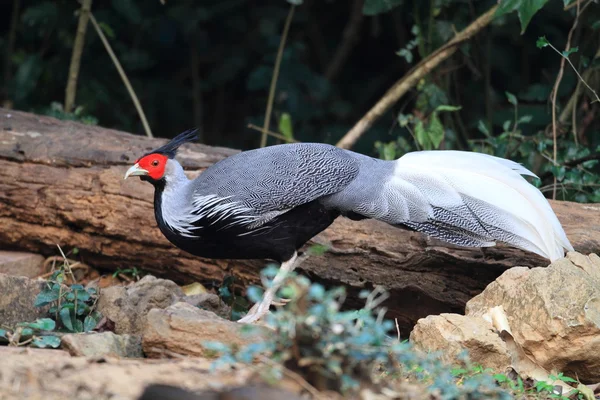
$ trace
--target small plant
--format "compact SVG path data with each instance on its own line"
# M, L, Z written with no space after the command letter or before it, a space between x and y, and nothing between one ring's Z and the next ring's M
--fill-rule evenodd
M236 295L235 287L235 277L232 275L227 275L217 288L217 294L222 302L231 307L231 313L229 317L230 319L235 321L243 317L248 312L250 305L244 297Z
M84 113L84 108L81 106L76 107L73 112L65 112L62 104L58 102L52 102L51 105L42 112L44 114L58 119L65 120L70 120L79 122L83 123L87 125L97 125L99 120L95 117Z
M134 267L130 268L124 268L126 269L118 268L112 275L112 277L115 278L119 277L123 278L128 281L137 281L142 277L143 273L137 267Z
M399 384L407 378L426 383L428 392L441 398L502 399L510 398L509 394L501 389L489 374L475 374L461 377L460 381L453 376L450 367L440 362L436 354L422 354L414 350L408 342L399 342L393 332L395 323L384 319L385 310L380 306L387 297L387 293L379 288L361 293L361 297L365 299L365 306L358 310L341 311L347 293L343 287L326 290L322 285L311 282L305 277L291 273L285 286L277 294L290 300L282 309L266 316L266 324L274 329L275 333L270 341L255 343L239 349L217 342L204 343L207 349L221 355L214 363L215 368L224 367L236 362L251 364L256 360L262 361L261 373L266 380L274 382L290 372L301 376L314 388L321 390L335 390L346 395L353 395L363 386L383 388ZM262 296L262 290L252 286L247 292L250 301L258 301ZM269 282L275 276L277 268L269 267L262 272L263 281ZM255 327L247 326L248 332L252 332Z
M0 343L4 341L5 342L12 346L20 346L31 345L32 347L43 348L51 347L52 348L56 348L60 345L61 341L59 337L53 334L56 326L55 321L49 318L44 318L31 322L19 323L15 330L4 329L0 329Z
M93 288L85 288L79 284L65 285L65 278L66 270L65 265L53 272L46 283L44 289L37 295L34 305L38 307L50 306L49 312L62 329L68 332L88 332L94 329L102 317L99 312L95 310L95 305L97 298L97 291Z

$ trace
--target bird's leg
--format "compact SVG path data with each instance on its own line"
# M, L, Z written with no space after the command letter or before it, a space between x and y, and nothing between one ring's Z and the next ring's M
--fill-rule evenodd
M273 280L270 286L265 292L262 301L254 305L245 316L237 321L241 323L254 323L267 314L277 292L282 285L288 273L294 270L297 258L297 253L293 253L295 254L288 260L282 263L281 266Z

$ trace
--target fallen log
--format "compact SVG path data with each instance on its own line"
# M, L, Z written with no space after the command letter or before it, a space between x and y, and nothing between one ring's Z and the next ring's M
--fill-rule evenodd
M256 283L258 274L266 261L238 261L201 259L184 253L167 242L157 228L153 212L153 187L136 179L123 180L124 171L142 154L164 143L164 139L152 139L103 128L0 108L0 248L33 251L47 256L56 254L56 243L67 249L77 247L85 263L98 268L113 270L135 266L156 275L172 279L180 283L218 281L231 272L244 282ZM452 247L413 232L404 231L376 221L350 221L340 217L330 228L315 238L315 242L328 245L330 251L310 258L299 268L312 278L327 284L349 286L349 306L359 305L357 293L363 289L383 284L390 292L388 316L397 318L403 334L421 317L442 312L463 313L465 303L508 268L515 266L547 266L547 261L533 254L502 246L482 250ZM583 253L598 252L600 248L600 205L563 202L551 202L576 250ZM190 143L183 147L178 158L190 175L194 176L213 163L238 151Z

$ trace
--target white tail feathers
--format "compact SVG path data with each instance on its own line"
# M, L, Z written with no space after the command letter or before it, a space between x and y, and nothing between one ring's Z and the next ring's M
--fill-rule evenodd
M512 161L479 153L455 151L424 151L409 153L397 160L393 176L386 185L387 198L401 196L407 204L407 213L399 223L455 244L470 246L493 246L497 240L538 254L553 261L564 256L564 249L573 250L560 223L547 201L539 190L525 180L521 175L536 176L527 169Z

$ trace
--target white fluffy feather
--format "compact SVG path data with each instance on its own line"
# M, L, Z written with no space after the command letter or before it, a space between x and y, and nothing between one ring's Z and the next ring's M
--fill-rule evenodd
M407 184L418 191L419 196L408 196L411 200L421 202L413 207L425 212L432 218L432 206L444 209L451 209L465 204L465 198L473 198L490 205L489 212L480 208L477 213L477 220L511 234L504 237L487 238L492 246L494 241L502 241L520 248L534 252L552 260L564 257L564 249L573 250L560 223L547 201L539 190L525 180L521 175L535 176L532 172L512 161L479 153L455 151L423 151L409 153L397 160L393 178L388 183L388 191L395 191L405 198L407 193ZM504 212L500 213L493 211L498 209Z

